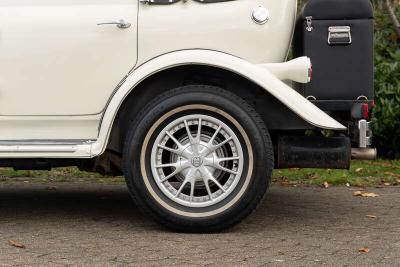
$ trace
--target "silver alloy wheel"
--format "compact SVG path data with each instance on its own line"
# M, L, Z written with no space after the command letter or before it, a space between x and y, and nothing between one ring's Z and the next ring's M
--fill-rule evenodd
M186 207L208 207L219 203L231 194L237 186L242 175L244 161L243 150L238 138L231 128L218 119L206 115L196 114L179 118L168 124L158 135L153 145L151 156L151 169L155 182L161 191L171 200Z

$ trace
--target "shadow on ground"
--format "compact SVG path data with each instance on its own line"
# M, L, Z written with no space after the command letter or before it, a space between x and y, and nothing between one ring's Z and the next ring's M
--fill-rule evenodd
M132 201L125 185L53 184L12 184L0 189L0 208L2 216L7 218L19 217L39 221L45 221L63 218L67 220L72 218L100 220L106 218L111 218L116 221L128 222L134 227L136 223L141 225L143 221L147 221L144 227L149 226L154 230L154 223L141 212ZM351 198L339 198L334 194L325 194L327 190L314 187L306 188L273 187L262 204L249 219L243 223L252 224L256 222L260 226L274 224L280 225L283 231L288 221L298 224L302 224L313 221L322 216L326 219L332 219L333 226L339 214L346 215L346 211L361 213L368 213L368 207L361 206ZM236 227L226 232L243 231L242 227ZM325 208L332 203L335 207ZM165 231L161 226L158 230Z
M0 266L17 264L62 266L67 264L80 265L152 265L156 264L167 265L217 265L222 264L245 265L318 265L322 263L330 265L353 264L392 264L400 262L400 188L370 189L380 195L377 199L358 198L351 195L354 189L341 187L325 189L313 187L285 187L273 186L267 198L252 216L241 224L224 233L209 235L178 234L168 231L144 216L132 202L125 186L121 185L75 184L35 184L19 183L0 186ZM7 245L7 240L17 240L26 244L26 249L20 250ZM357 252L360 247L370 247L370 253ZM367 218L367 215L376 215L376 219Z

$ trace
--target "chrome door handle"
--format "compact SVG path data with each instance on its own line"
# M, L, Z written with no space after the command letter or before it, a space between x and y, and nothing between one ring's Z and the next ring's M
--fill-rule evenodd
M130 27L131 27L131 23L127 22L123 21L125 20L121 20L118 22L105 22L96 24L99 26L106 25L115 25L119 28L122 29L126 29Z
M143 4L156 5L167 5L174 4L182 0L140 0L138 1ZM187 0L183 0L185 2L187 2Z

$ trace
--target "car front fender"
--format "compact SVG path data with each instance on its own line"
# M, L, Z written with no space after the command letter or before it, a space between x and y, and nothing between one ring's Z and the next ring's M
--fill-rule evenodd
M163 70L185 65L204 65L211 66L227 70L242 76L258 85L275 97L296 114L309 123L317 127L324 129L343 130L347 128L328 115L313 104L296 91L280 80L264 65L253 64L247 61L225 53L209 50L183 50L162 55L151 60L133 69L127 77L115 91L113 95L110 99L104 113L97 142L92 145L92 156L101 154L105 149L114 120L123 101L136 86L141 82L154 74Z

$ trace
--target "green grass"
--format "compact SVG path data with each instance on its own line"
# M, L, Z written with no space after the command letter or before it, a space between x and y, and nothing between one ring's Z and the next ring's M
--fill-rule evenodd
M344 185L348 184L352 186L376 186L386 184L396 185L400 184L400 160L392 161L376 160L378 161L353 161L350 170L299 169L279 170L275 170L273 176L274 182L286 185L293 185L297 184L310 185L322 185L325 181L332 185ZM79 171L77 168L57 168L51 171L15 171L9 168L0 168L0 182L5 183L19 182L40 183L57 182L80 183L94 183L117 184L122 184L126 181L121 177L106 177L99 174Z
M374 161L353 161L350 170L340 170L304 169L276 170L274 173L274 181L285 184L296 184L317 185L321 185L325 182L327 182L331 185L344 185L348 184L352 186L375 186L387 184L396 185L400 185L400 161L391 161L378 160Z

